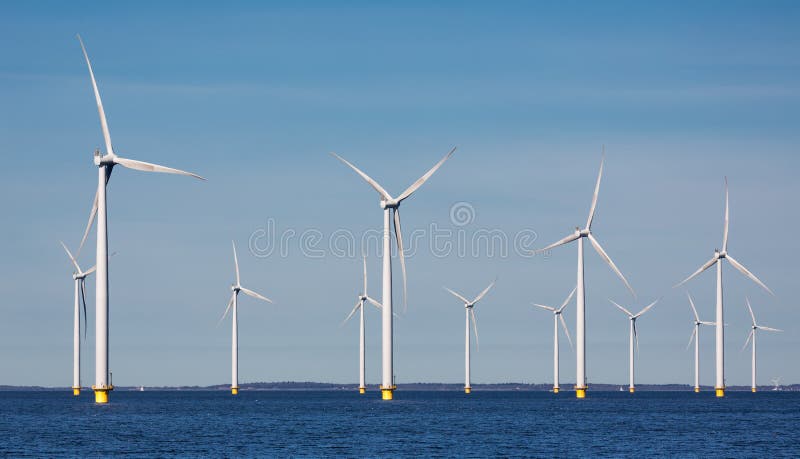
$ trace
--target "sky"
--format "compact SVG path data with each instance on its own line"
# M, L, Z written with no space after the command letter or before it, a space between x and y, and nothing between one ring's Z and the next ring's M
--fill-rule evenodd
M726 384L749 384L750 351L740 351L750 327L744 296L749 296L759 322L786 331L759 334L759 383L800 383L800 313L793 298L800 247L790 231L800 226L797 210L800 128L800 6L795 2L561 2L285 2L180 3L3 2L0 11L0 201L0 384L70 386L72 374L73 269L57 241L76 247L83 232L98 178L91 153L103 143L88 75L75 34L81 33L93 62L117 155L195 171L209 181L116 168L109 186L110 297L110 366L116 385L194 385L229 384L231 319L220 322L234 278L231 239L238 245L243 285L276 300L273 305L240 298L240 382L274 381L358 382L358 322L341 325L362 286L360 252L383 226L376 192L328 153L348 158L396 196L456 145L454 156L401 207L408 269L408 309L396 321L395 364L396 382L463 382L463 307L443 286L473 297L496 278L496 287L476 307L480 343L472 358L472 382L552 383L552 317L529 303L560 304L575 284L576 248L573 244L533 258L525 252L560 239L586 220L603 145L607 157L593 232L638 293L635 300L587 244L587 372L589 383L627 383L628 321L607 299L635 310L660 297L660 302L638 322L641 351L636 370L639 383L692 383L694 357L686 349L693 321L684 290L672 286L693 272L722 244L725 176L730 183L730 252L776 292L773 297L725 264ZM380 383L379 314L367 310L367 383ZM713 320L715 283L713 269L688 283L703 320ZM94 380L94 279L88 279L89 325L82 363L83 385ZM713 330L701 330L701 384L713 384ZM380 261L372 244L368 254L370 295L380 297ZM575 356L561 336L562 385L574 382ZM94 235L78 261L87 268L94 263ZM395 259L395 305L401 304L399 265ZM575 305L564 313L574 339Z

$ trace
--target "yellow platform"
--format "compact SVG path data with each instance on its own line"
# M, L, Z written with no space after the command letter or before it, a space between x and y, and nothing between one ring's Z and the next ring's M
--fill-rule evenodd
M465 387L464 390L465 394L470 394L471 392L471 387Z
M359 394L365 394L366 390L364 387L359 387Z
M694 390L695 393L699 393L700 392L700 388L699 387L695 387Z
M575 388L576 392L576 397L580 399L582 399L586 397L586 391L587 389L585 387L581 388L577 387Z
M74 397L75 396L79 396L81 388L79 387L72 387Z
M756 392L756 388L754 387L750 389L752 390L751 391L754 393Z
M559 387L554 387L552 392L555 394L558 394L560 389Z
M629 387L629 393L635 393L635 388L633 387Z
M724 387L722 388L715 388L716 397L720 398L724 397L725 393L725 389Z
M231 390L231 394L234 395L238 395L239 389L239 387L232 387Z
M393 392L396 388L396 386L392 385L394 386L387 387L381 386L381 390L382 400L393 400Z

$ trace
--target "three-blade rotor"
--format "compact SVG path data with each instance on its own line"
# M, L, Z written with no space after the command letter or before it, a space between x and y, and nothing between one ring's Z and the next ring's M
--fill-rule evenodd
M654 301L635 314L632 313L627 309L614 301L609 299L610 302L628 316L632 323L632 328L635 341L636 345L637 356L639 353L639 347L638 334L636 324L637 319L643 315L659 302L660 298Z
M746 305L752 320L751 329L745 342L742 348L742 350L746 348L755 334L756 330L760 330L774 332L782 332L783 330L765 326L759 325L757 323L750 303L749 298L746 297Z
M470 317L476 342L476 348L479 347L479 342L476 317L474 310L474 306L492 289L496 282L496 279L495 279L471 301L466 299L464 296L447 287L443 287L443 288L461 301L469 312Z
M380 310L382 306L379 302L369 296L367 292L368 284L366 260L366 256L362 257L363 264L363 291L358 295L358 299L355 305L348 315L341 324L340 327L347 323L360 308L363 308L364 304L368 302Z
M588 239L596 252L624 284L635 299L636 295L635 292L627 280L619 269L605 251L599 242L594 236L591 229L597 206L600 186L603 172L605 155L603 146L603 153L594 191L589 214L584 229L576 228L574 232L566 236L560 240L545 247L534 251L536 254L548 251L554 248L574 241L584 237Z
M337 154L332 152L331 155L349 167L354 171L372 187L380 196L382 209L390 208L393 214L394 230L400 262L403 280L403 291L404 311L407 311L407 281L404 250L399 209L400 204L409 197L427 181L444 163L455 151L457 147L454 147L438 162L429 170L395 199L376 181L352 164ZM390 256L390 254L386 254L383 256Z
M570 335L564 317L562 313L576 293L577 287L576 285L558 309L550 306L536 303L530 303L534 306L553 312L558 318L566 336L568 340L571 349L573 347Z
M232 241L233 255L234 259L236 283L231 286L232 294L226 307L225 311L219 321L220 322L224 320L237 297L239 292L241 292L253 298L269 303L274 303L272 300L250 289L248 289L242 286L240 280L240 274L237 251L234 240Z
M106 152L106 156L101 156L97 152L95 161L97 165L106 167L106 185L108 182L114 165L120 165L127 168L147 172L153 172L174 174L190 176L202 180L206 179L193 173L173 168L136 160L119 157L114 152L108 125L100 94L91 63L80 35L77 35L87 65L99 114ZM96 193L86 229L76 254L79 255L91 229L97 213L98 197Z

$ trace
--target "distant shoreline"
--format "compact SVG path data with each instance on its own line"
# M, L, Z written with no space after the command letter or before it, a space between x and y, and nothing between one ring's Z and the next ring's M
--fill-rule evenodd
M260 382L239 384L240 390L257 391L353 391L357 390L358 384L341 384L310 382ZM493 384L472 384L472 389L480 391L507 391L548 392L552 390L552 384L498 383ZM115 391L139 391L143 389L147 391L203 391L230 390L230 384L220 384L207 386L116 386ZM400 390L417 391L456 391L463 390L463 384L453 383L406 383L398 385ZM637 392L644 392L691 391L691 385L685 384L639 384L635 387ZM0 391L70 391L71 387L22 386L0 385ZM628 384L599 384L589 384L589 390L601 392L610 392L627 391ZM800 384L780 385L778 391L800 391ZM737 392L747 392L751 390L750 386L728 386L726 390ZM760 392L773 391L774 386L770 385L758 386ZM568 392L572 390L573 384L561 384L561 392ZM701 386L701 392L714 391L712 386ZM377 389L377 385L369 385L368 389ZM88 386L85 390L91 390Z

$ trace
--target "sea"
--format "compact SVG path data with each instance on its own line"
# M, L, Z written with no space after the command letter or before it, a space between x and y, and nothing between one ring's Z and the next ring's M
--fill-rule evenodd
M379 391L373 390L364 395L349 391L241 391L237 397L226 391L114 391L108 405L94 405L91 390L75 398L69 391L0 391L0 457L24 458L85 457L434 457L800 457L800 392L728 392L725 398L717 399L712 392L589 392L586 399L576 400L573 392L491 391L482 392L406 391L397 390L393 401L381 401Z

